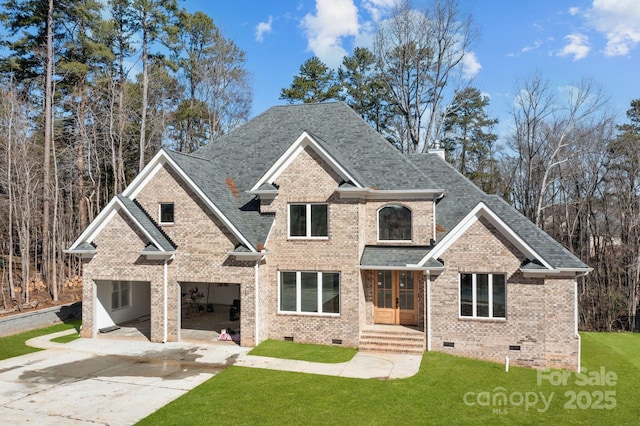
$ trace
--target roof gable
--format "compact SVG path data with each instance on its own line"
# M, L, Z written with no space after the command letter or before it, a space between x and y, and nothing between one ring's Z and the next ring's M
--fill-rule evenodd
M291 145L273 164L262 177L260 177L250 190L251 192L258 191L266 185L271 185L278 177L307 147L312 149L317 154L346 182L350 182L358 188L363 188L362 184L357 176L351 172L337 160L328 147L324 146L320 141L315 138L306 131L303 131L300 135Z
M528 258L537 260L547 269L553 269L553 267L541 256L524 240L517 234L497 215L482 201L471 211L423 258L417 264L423 266L430 260L437 259L448 249L475 223L482 217L486 219L503 235L522 253Z
M364 188L377 188L381 190L424 189L436 187L422 171L360 117L345 102L331 103L303 104L273 107L236 129L197 151L196 155L209 159L222 167L237 183L240 191L256 190L278 168L277 163L291 154L286 152L301 141L301 135L306 135L318 153L324 152L329 163L345 177L350 177Z
M488 195L461 174L437 154L421 154L408 157L438 184L446 189L445 196L438 200L435 210L436 221L439 231L437 248L458 225L469 217L470 213L481 203L507 226L513 236L524 242L539 256L539 260L544 259L547 265L556 270L587 272L590 268L558 242L520 213L513 207L497 195ZM545 265L545 271L549 270Z
M123 212L131 221L136 227L148 240L147 251L149 244L155 248L154 252L170 255L174 253L176 248L175 244L166 236L146 213L133 201L125 197L118 195L112 199L109 203L91 223L66 252L71 253L86 254L89 244L93 242L106 226L113 217L119 212Z

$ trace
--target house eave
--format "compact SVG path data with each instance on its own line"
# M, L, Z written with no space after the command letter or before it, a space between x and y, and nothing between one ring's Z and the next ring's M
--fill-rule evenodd
M418 189L396 190L379 190L371 188L338 188L337 191L343 199L348 199L361 198L371 200L380 200L384 199L403 200L434 199L444 194L444 189Z
M232 251L227 254L234 257L238 260L245 261L258 261L263 259L267 255L271 253L269 251L253 252L238 252Z
M276 198L278 194L278 190L251 190L247 191L244 191L248 194L258 196L260 199L265 200L272 200Z
M63 250L63 253L72 255L77 256L83 259L90 259L94 257L97 253L97 250L82 250L66 249L68 250Z
M359 270L391 270L414 271L432 271L436 270L439 271L443 271L445 267L439 268L432 268L411 264L405 265L358 265Z
M593 270L593 268L566 268L544 269L533 269L519 268L524 277L533 278L538 277L544 277L548 276L553 277L559 277L564 276L568 277L577 276L583 276L587 274Z
M145 257L149 260L168 260L172 259L175 255L177 251L155 252L151 252L143 250L139 254Z

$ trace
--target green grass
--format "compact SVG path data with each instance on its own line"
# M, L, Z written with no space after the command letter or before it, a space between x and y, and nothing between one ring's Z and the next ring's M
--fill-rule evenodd
M80 337L79 333L72 333L74 334L64 335L50 340L53 342L60 343L64 344L75 340L79 338Z
M566 385L554 385L544 378L539 386L537 370L513 367L506 374L503 365L460 358L434 352L425 353L419 373L415 377L399 380L365 380L237 367L227 369L142 421L141 425L170 424L201 424L205 418L208 423L237 425L254 424L278 425L287 424L499 424L636 424L640 414L640 405L637 401L637 381L640 374L640 335L625 333L612 334L582 333L582 358L587 374L604 369L617 375L615 386L581 385L581 378L570 372ZM494 405L490 400L501 391L517 403L520 395L533 401L533 394L537 396L538 404L527 407L523 404ZM601 398L600 393L609 392L599 405L603 407L615 405L612 409L597 408L596 400ZM546 409L540 400L541 396L551 401ZM489 405L483 405L482 396L489 396Z
M75 328L78 330L81 324L81 320L77 319L66 323L58 324L44 328L25 332L0 338L0 360L14 357L34 352L40 351L41 349L26 346L25 342L32 338L65 330Z
M326 363L341 363L351 360L356 353L356 349L338 346L303 344L284 341L270 340L265 341L248 353L251 355L266 356L270 357Z

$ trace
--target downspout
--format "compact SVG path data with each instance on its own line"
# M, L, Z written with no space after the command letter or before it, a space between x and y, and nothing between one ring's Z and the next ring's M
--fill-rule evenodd
M578 331L578 281L576 276L574 279L574 329L575 335L578 341L578 351L577 356L578 360L577 367L577 372L580 373L581 367L581 338Z
M255 305L255 319L254 324L255 322L255 329L254 346L257 346L259 343L259 281L258 277L260 260L256 260L254 267L254 283Z
M168 333L168 317L167 319L168 311L168 298L167 300L168 294L168 260L164 260L164 270L163 289L164 293L163 302L163 325L164 329L163 334L163 343L167 343Z
M431 327L431 285L430 272L428 269L426 272L427 281L426 279L426 295L425 293L426 303L425 302L426 307L427 329L427 351L431 351L431 346L432 348L431 341L432 336Z

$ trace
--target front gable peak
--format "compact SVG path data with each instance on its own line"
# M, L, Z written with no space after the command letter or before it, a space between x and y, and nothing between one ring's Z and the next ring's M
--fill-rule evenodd
M475 223L482 218L487 220L504 236L525 256L533 262L540 266L538 269L547 273L554 271L553 267L522 238L510 227L491 209L483 202L479 202L443 239L417 264L424 267L430 260L437 259L459 239Z
M335 153L330 152L329 148L317 137L304 130L300 135L289 147L271 166L263 176L261 176L248 192L255 194L263 192L265 187L272 187L278 177L305 149L310 148L318 155L346 182L350 182L355 186L363 189L363 185L353 172L347 169L343 163L339 161Z

